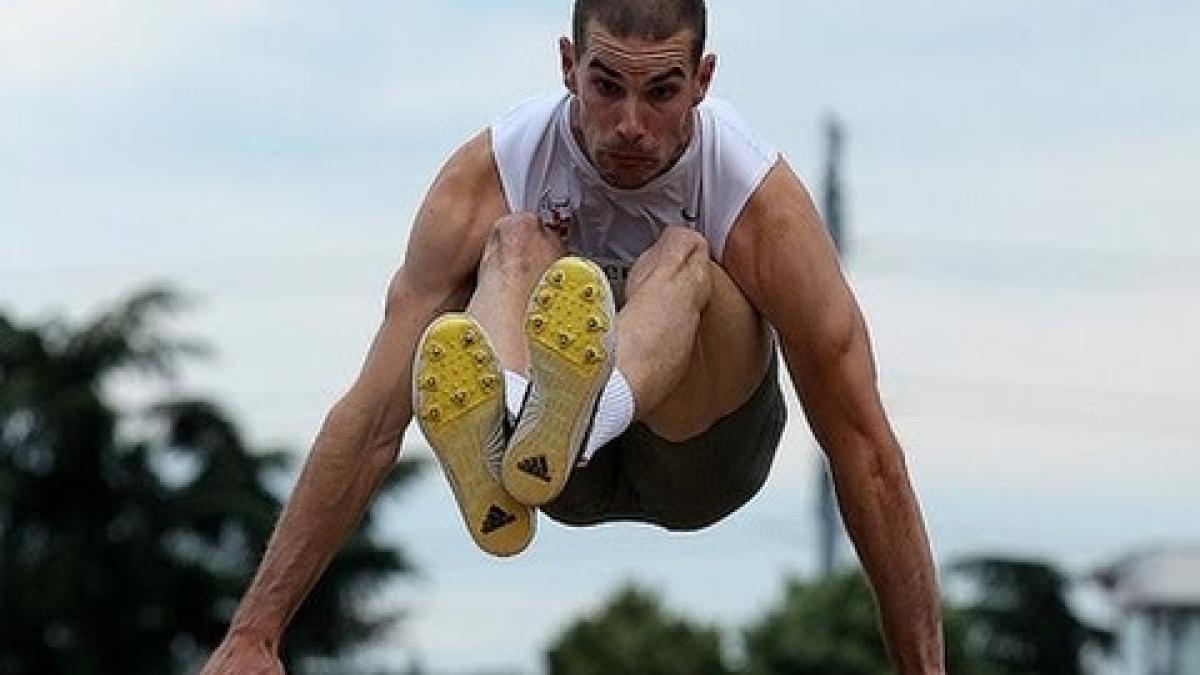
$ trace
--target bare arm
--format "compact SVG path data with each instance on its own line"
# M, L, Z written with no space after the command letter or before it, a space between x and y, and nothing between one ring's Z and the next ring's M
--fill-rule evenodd
M348 534L394 464L404 432L411 418L410 369L415 345L426 325L441 311L464 306L473 286L473 276L491 225L506 212L491 151L489 136L484 132L453 155L434 182L418 214L404 262L389 285L383 320L356 381L328 413L273 535L256 576L236 612L225 642L209 661L204 673L280 672L275 655L285 627Z
M932 559L917 499L911 487L901 449L887 421L878 395L875 367L865 323L841 271L832 243L802 184L781 159L752 198L727 239L723 264L753 303L778 330L787 366L812 428L829 459L843 517L877 596L885 639L895 666L904 674L944 673L939 601Z

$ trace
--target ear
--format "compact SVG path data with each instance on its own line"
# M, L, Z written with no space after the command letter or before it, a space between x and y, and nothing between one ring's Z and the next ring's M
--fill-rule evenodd
M709 54L703 57L697 69L695 81L694 98L693 103L698 104L704 99L710 86L715 73L716 63L716 54Z
M564 36L560 38L559 43L560 60L564 85L573 94L578 95L578 90L576 72L575 49L570 39Z

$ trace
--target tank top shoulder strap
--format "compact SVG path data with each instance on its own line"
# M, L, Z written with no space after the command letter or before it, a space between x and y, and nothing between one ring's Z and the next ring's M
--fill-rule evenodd
M699 200L705 237L709 242L713 259L721 260L727 236L748 201L779 157L777 149L745 122L733 106L718 98L708 97L699 107L703 138L701 161L701 184Z
M504 194L510 211L535 210L540 194L531 194L538 189L530 183L535 167L545 165L553 148L555 116L567 100L566 94L556 92L525 101L496 119L491 126L491 140Z

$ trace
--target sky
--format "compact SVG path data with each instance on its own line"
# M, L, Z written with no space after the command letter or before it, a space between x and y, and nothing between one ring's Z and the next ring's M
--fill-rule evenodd
M916 3L712 1L709 31L718 66L714 90L778 146L815 193L822 187L823 120L835 114L846 127L845 185L851 238L846 270L871 327L883 398L903 445L939 561L981 552L1045 557L1077 574L1143 547L1200 541L1200 416L1198 180L1200 176L1199 4L1174 2ZM559 88L555 42L570 24L566 2L375 2L6 0L0 11L0 310L33 321L61 315L81 320L149 281L170 280L194 299L171 330L208 340L216 356L188 367L165 392L210 395L224 402L254 444L306 451L328 407L353 379L380 316L385 285L402 258L410 223L431 177L452 149L527 96ZM423 572L379 597L380 606L407 606L411 617L376 654L378 659L417 660L442 673L510 666L532 672L546 643L567 621L596 606L627 578L661 590L671 608L732 628L752 619L779 597L783 576L813 571L813 445L793 396L790 423L767 486L750 505L713 529L681 536L631 524L573 531L544 520L528 553L500 562L474 551L436 469L401 497L383 502L382 535L407 547ZM164 387L131 379L119 391L131 407L163 393ZM429 456L415 430L406 440L406 456Z

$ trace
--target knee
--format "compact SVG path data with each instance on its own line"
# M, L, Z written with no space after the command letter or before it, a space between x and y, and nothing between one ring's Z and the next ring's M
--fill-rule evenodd
M707 277L710 270L710 261L708 253L708 242L699 232L683 227L673 226L665 229L662 234L649 251L651 259L655 266L671 272Z
M665 228L652 248L661 248L664 252L682 256L700 255L706 257L708 249L708 242L702 234L690 228L679 226L670 226Z
M709 258L708 242L702 235L688 228L671 226L665 229L654 245L638 258L631 270L627 285L627 293L631 296L644 286L659 281L683 283L696 291L702 305L711 292L713 283L712 262Z
M484 251L480 267L495 267L517 271L531 271L539 273L552 262L563 255L564 249L559 236L543 227L532 213L508 214L496 221L490 233Z

